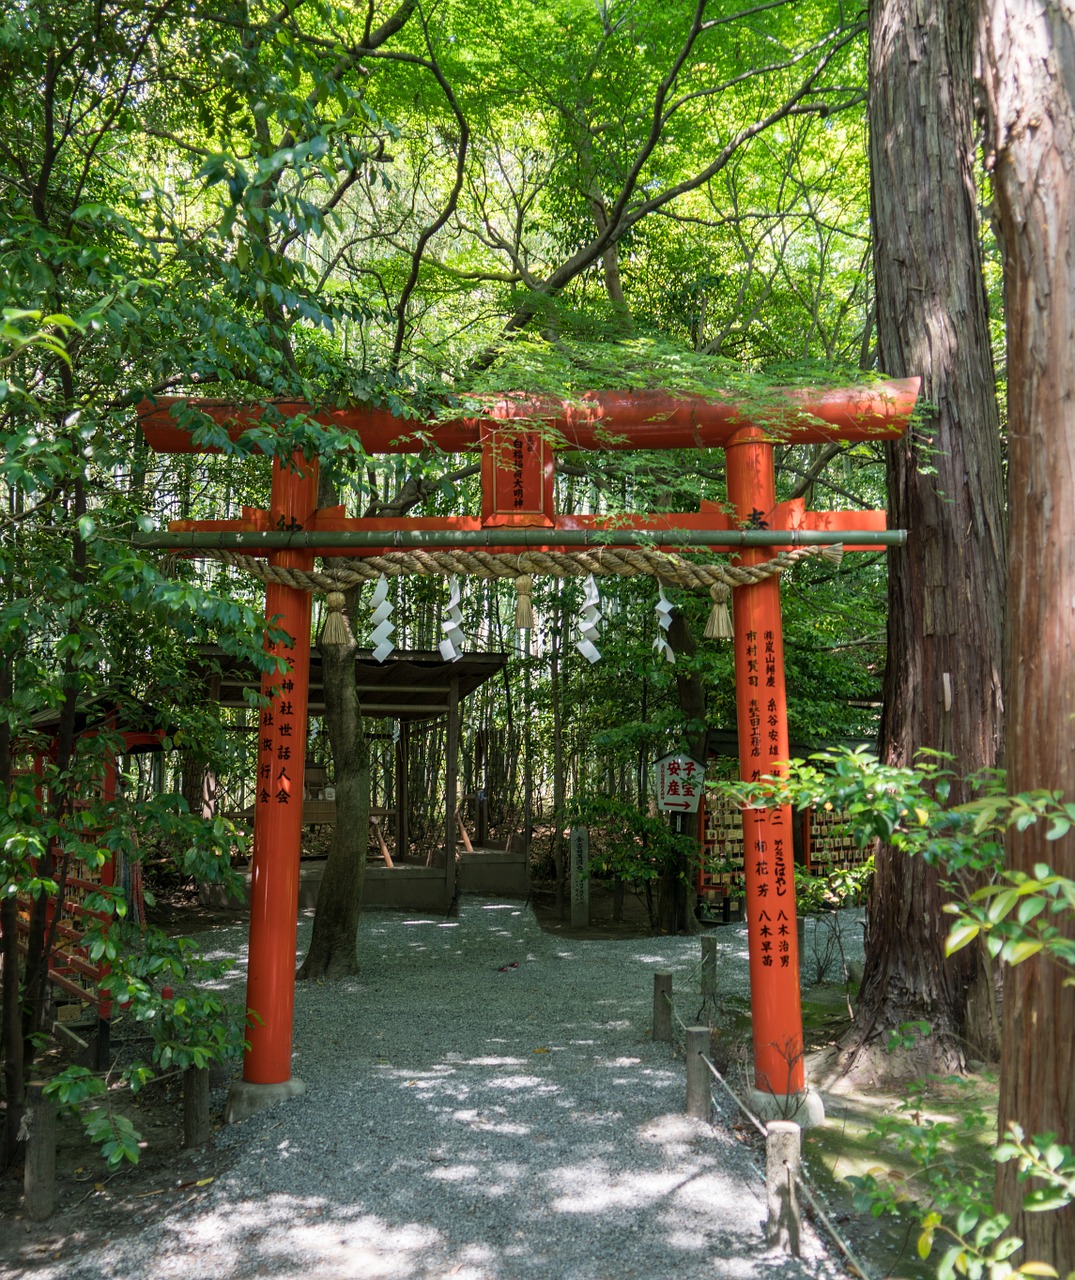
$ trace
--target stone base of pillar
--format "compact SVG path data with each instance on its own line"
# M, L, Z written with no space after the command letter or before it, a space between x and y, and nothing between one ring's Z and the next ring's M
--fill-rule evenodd
M795 1094L774 1094L764 1090L748 1089L745 1100L747 1105L756 1116L765 1123L775 1120L788 1120L794 1122L804 1129L817 1127L824 1123L825 1115L824 1103L819 1093L811 1088Z
M230 1124L239 1122L292 1097L303 1094L306 1090L305 1083L297 1078L292 1078L285 1082L272 1084L253 1083L240 1079L232 1081L225 1110L225 1123Z

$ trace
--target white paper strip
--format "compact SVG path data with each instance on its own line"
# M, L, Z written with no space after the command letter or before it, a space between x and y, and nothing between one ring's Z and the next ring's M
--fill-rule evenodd
M445 661L457 661L462 655L462 647L464 640L462 628L462 615L460 605L460 578L456 575L449 577L449 601L445 611L442 623L444 638L438 645L440 654Z
M601 654L595 643L599 637L602 618L600 607L601 601L594 575L590 574L585 581L583 602L578 624L579 638L576 642L576 646L581 654L592 664L600 660Z
M370 604L372 610L370 621L373 628L370 637L374 660L383 663L396 647L390 638L396 629L389 619L394 605L387 599L389 586L386 576L382 575L378 580Z
M658 633L653 645L654 650L669 662L675 665L676 659L675 654L666 637L671 625L674 605L668 601L664 593L663 585L659 585L659 601L655 607L657 616L658 628Z

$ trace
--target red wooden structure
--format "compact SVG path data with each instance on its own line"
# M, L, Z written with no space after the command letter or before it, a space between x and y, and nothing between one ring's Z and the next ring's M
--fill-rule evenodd
M381 410L358 408L313 413L315 420L357 433L367 453L420 451L432 442L447 452L481 449L483 498L481 517L347 518L340 508L316 510L317 461L274 462L270 510L245 509L240 520L173 523L171 536L141 539L144 545L239 547L296 569L312 567L313 558L381 554L401 545L448 545L512 555L525 548L558 552L588 532L613 547L646 530L658 545L678 546L688 539L710 546L743 544L741 564L762 563L806 533L862 551L884 545L885 512L810 512L803 502L776 503L773 454L776 443L893 438L905 431L918 389L918 379L814 395L788 391L758 424L741 405L653 393L591 395L570 406L512 396L489 404L486 415L429 425L402 421ZM301 804L311 600L303 590L269 585L265 612L291 636L290 642L276 649L288 668L262 685L272 704L263 714L254 841L248 1005L262 1020L251 1032L243 1079L252 1084L285 1084L290 1078ZM744 811L755 1082L759 1089L781 1095L803 1091L802 1034L790 809ZM575 449L658 449L720 446L726 451L730 514L711 506L700 512L605 519L553 510L553 445ZM733 590L733 614L741 774L748 780L776 770L789 756L779 588L776 576ZM163 400L140 406L141 425L152 448L163 453L202 451L171 415L173 404L193 404L236 438L262 414L220 402ZM312 413L305 403L276 403L283 417ZM751 530L773 545L749 546Z
M100 1068L107 1064L109 1023L112 1003L99 984L108 971L106 963L93 959L83 944L87 930L109 922L109 913L86 906L86 899L101 890L114 888L117 883L117 860L111 856L97 869L77 859L72 860L63 879L63 895L58 904L51 896L46 903L45 935L52 937L47 970L48 981L68 1000L78 1001L97 1011L99 1022L96 1030L95 1061ZM106 804L116 799L118 791L117 755L163 751L164 730L125 727L120 709L103 699L78 713L75 733L79 739L102 738L107 744L100 757L100 773L93 786L94 798ZM33 748L33 773L39 781L36 787L37 804L43 812L49 804L44 782L47 762L55 758L58 712L50 711L36 715L31 724L36 740L45 739L48 745ZM49 846L38 874L59 881L63 857L55 839ZM29 898L18 897L19 951L26 954L32 904ZM91 799L87 796L75 802L75 810L86 810ZM138 919L136 901L127 906L133 918Z

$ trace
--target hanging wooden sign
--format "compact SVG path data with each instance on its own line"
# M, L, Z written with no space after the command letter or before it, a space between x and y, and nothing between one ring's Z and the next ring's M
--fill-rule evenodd
M685 813L697 813L703 789L704 765L687 754L673 753L658 759L654 765L657 782L657 806L660 811Z

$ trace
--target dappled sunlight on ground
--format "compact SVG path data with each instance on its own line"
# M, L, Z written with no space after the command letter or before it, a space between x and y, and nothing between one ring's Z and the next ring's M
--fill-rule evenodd
M673 1047L650 1042L653 968L672 969L684 983L697 968L698 940L565 941L544 935L519 904L465 903L458 922L367 912L360 933L360 977L342 983L298 984L294 1069L309 1091L218 1135L221 1173L177 1212L161 1218L152 1241L128 1234L56 1265L0 1275L41 1280L286 1280L545 1280L752 1280L767 1276L836 1280L827 1263L789 1263L766 1252L763 1241L764 1183L747 1150L726 1131L684 1117L684 1066ZM300 954L308 937L309 920L300 921Z
M264 1276L299 1275L297 1260L301 1258L319 1280L333 1280L337 1277L362 1277L369 1280L397 1280L422 1273L421 1258L443 1241L438 1231L422 1223L393 1224L376 1215L344 1207L327 1200L273 1196L267 1201L241 1201L224 1212L210 1212L174 1228L177 1239L189 1250L186 1268L172 1271L178 1276L208 1275L203 1269L211 1257L214 1274L223 1277L238 1272L255 1252ZM287 1232L268 1232L265 1228L266 1217L287 1222Z

